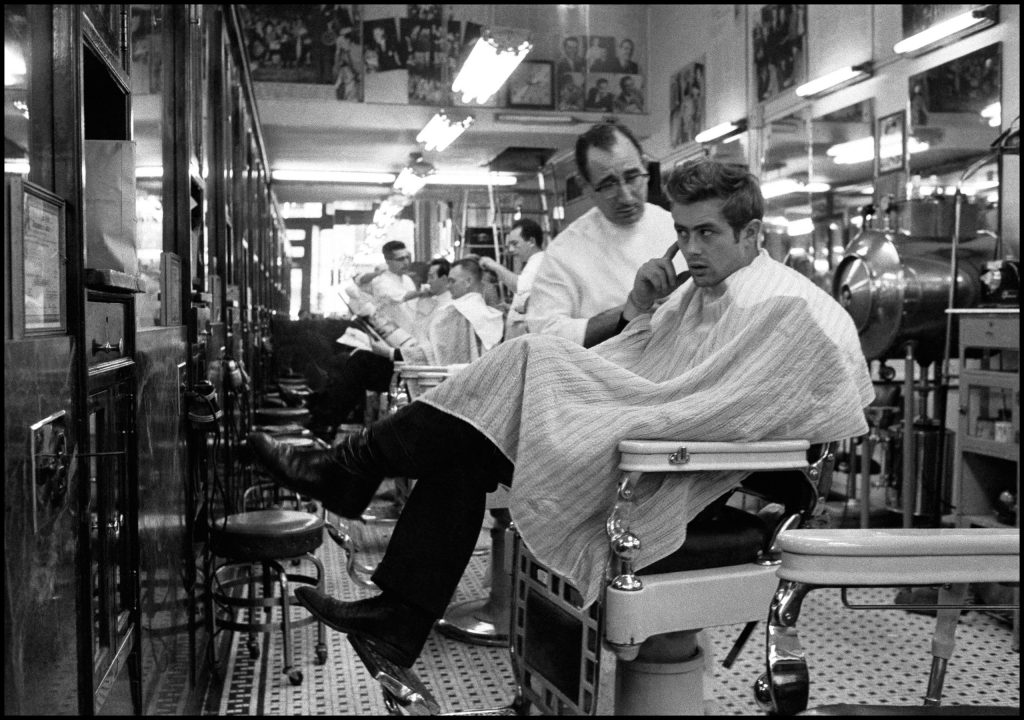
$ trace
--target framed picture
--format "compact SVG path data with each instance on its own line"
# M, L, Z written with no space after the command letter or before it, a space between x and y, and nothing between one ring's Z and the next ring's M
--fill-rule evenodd
M551 61L527 61L522 62L509 78L508 83L508 106L518 108L554 109L553 66Z
M806 4L788 5L765 5L754 13L751 39L757 101L761 102L771 99L780 93L805 81L807 74L806 29Z
M904 169L904 163L906 142L905 121L905 114L903 110L878 119L878 174L880 175Z
M12 329L15 337L20 338L26 335L67 332L66 304L65 205L63 199L28 181L18 178L11 180L9 186L12 235L20 233L14 236L11 249L12 303Z

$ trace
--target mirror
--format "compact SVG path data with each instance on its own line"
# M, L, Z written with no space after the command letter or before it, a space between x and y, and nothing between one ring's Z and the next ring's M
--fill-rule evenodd
M833 272L842 259L846 245L862 224L862 210L872 201L874 172L875 145L873 101L868 99L811 119L811 149L812 181L828 189L812 196L812 223L804 223L803 230L810 231L804 257L798 258L809 277L827 292L831 290Z
M764 247L774 259L785 262L811 276L804 262L808 256L812 224L812 192L823 188L811 183L811 169L808 149L810 144L808 110L805 108L797 112L768 122L763 129L764 136L761 181L761 187L765 200L764 229Z
M965 196L961 222L961 238L981 231L998 232L998 203L999 181L997 160L994 155L965 178L965 172L976 162L988 155L1001 127L1001 44L995 43L910 77L908 84L910 111L908 134L909 165L908 174L911 212L904 227L914 235L948 237L953 231L953 205L951 199L959 182L964 179L962 190ZM925 206L932 212L924 213Z

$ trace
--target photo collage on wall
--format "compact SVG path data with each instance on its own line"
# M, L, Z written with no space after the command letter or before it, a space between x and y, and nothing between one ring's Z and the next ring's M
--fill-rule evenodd
M560 53L555 65L554 75L557 90L555 106L559 110L581 110L610 113L645 113L645 92L642 71L635 57L637 45L632 37L569 35L561 38Z
M691 63L673 75L670 84L670 139L673 147L693 141L704 128L706 100L705 73L705 60L703 55L697 62Z
M254 81L332 85L338 100L363 101L363 54L361 50L361 25L358 5L240 5L239 9Z
M352 102L398 102L400 98L413 105L465 105L449 91L453 80L484 28L469 6L431 4L398 6L332 5L242 5L238 6L254 81L333 86L336 100ZM504 90L485 105L616 113L646 113L644 70L639 63L636 37L580 34L554 38L553 46L559 47L558 57L538 57L534 51ZM376 13L389 12L390 17L367 16L372 7ZM368 90L366 85L368 76L378 76Z

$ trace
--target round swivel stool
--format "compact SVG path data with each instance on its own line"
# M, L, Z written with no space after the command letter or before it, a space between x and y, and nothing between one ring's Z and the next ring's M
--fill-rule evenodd
M298 621L292 621L290 608L297 602L290 585L300 583L323 589L324 566L314 553L322 545L324 521L315 514L294 510L268 509L234 514L212 521L210 527L210 548L213 558L207 593L210 602L208 617L217 628L249 632L248 648L252 657L259 657L259 648L254 633L269 633L276 627L270 616L275 607L280 609L283 644L283 671L294 686L303 681L302 671L292 666L290 630L317 622L316 663L325 664L327 657L324 626L311 615ZM286 571L283 562L308 560L314 566L315 575ZM234 618L238 609L249 609L249 622L239 622ZM248 584L248 595L238 590ZM265 623L259 617L259 610L264 610ZM262 585L262 594L257 589L258 580ZM275 594L274 585L279 585L280 592ZM261 570L252 572L257 564Z

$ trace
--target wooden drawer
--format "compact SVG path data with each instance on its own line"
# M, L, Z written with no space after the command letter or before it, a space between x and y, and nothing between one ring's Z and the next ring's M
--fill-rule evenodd
M981 348L985 347L1000 348L1019 348L1019 314L1001 316L989 315L974 316L961 315L959 319L960 345L965 348Z

